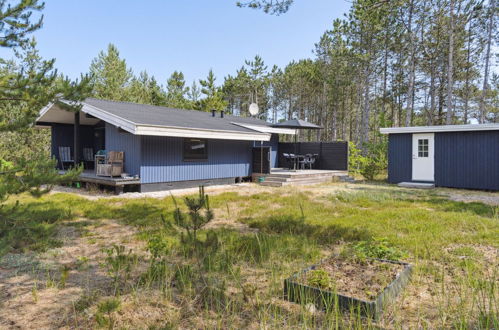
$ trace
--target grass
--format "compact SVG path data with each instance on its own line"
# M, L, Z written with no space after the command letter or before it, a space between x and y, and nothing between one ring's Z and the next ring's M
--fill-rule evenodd
M86 321L88 327L116 325L133 328L143 323L133 323L134 308L161 308L170 312L162 318L144 320L150 328L201 327L217 328L224 327L353 327L428 327L485 328L498 327L497 272L490 263L490 252L499 249L499 213L497 208L481 203L468 203L451 201L433 191L402 190L386 185L355 185L356 190L314 193L313 189L306 192L277 190L247 196L232 191L210 196L210 203L215 212L215 219L222 218L247 225L248 230L215 227L201 230L199 236L200 246L194 250L182 242L173 223L174 204L170 198L160 199L145 198L130 200L119 198L91 200L68 194L55 194L36 199L19 195L19 206L12 199L1 211L5 220L0 226L0 255L34 251L38 253L63 245L57 232L63 227L74 227L91 244L97 244L98 225L90 232L87 227L107 219L113 219L137 229L136 241L143 242L144 250L131 252L123 247L108 245L98 261L110 279L106 288L89 288L75 302L74 315L67 320L69 327ZM326 313L311 313L308 307L282 302L282 280L295 272L344 247L364 253L368 258L371 254L404 258L415 265L415 275L402 303L395 305L377 324L362 318L354 312L345 314L334 311ZM75 270L83 272L92 267L89 258L75 255ZM57 281L66 287L70 285L71 272L65 270ZM102 308L110 301L120 301L119 308ZM39 299L42 290L38 285L31 295ZM161 222L161 215L168 220L166 225ZM98 316L88 319L87 313Z

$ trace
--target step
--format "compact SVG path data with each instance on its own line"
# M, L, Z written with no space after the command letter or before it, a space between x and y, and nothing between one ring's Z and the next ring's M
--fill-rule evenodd
M264 181L265 182L290 183L288 182L298 182L312 180L332 181L333 177L334 176L319 176L315 177L306 177L288 178L284 178L266 177Z
M331 174L324 174L306 175L300 176L302 175L290 176L279 176L271 174L267 176L266 175L266 180L272 180L284 182L285 181L292 181L305 179L322 178L331 178L335 175Z
M265 186L278 187L294 185L299 185L316 184L328 182L332 181L331 180L330 178L310 178L304 179L306 178L299 180L297 180L280 182L278 181L270 181L266 180L260 183L260 185Z
M411 182L402 182L397 185L400 187L408 188L427 189L432 189L435 187L434 183L429 183Z

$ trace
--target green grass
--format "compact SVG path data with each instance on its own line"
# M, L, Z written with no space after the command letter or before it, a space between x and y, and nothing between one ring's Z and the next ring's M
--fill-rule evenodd
M19 195L20 206L12 198L1 211L5 221L0 223L0 257L7 252L43 251L61 245L56 233L61 226L72 226L81 230L81 236L88 236L88 245L97 240L84 228L97 220L114 219L138 229L137 240L143 240L155 256L134 283L133 278L118 291L124 293L139 290L159 290L164 299L182 309L182 303L190 304L210 327L243 327L252 324L270 327L370 327L375 325L354 314L346 316L337 312L313 316L303 307L293 312L274 302L282 295L282 280L297 271L318 261L338 247L350 246L366 254L400 256L416 265L413 286L428 287L435 305L416 313L418 321L430 328L447 327L468 328L497 326L497 284L482 251L477 246L499 248L499 210L483 203L467 203L451 201L432 191L400 190L390 186L356 185L356 190L326 194L292 193L277 189L271 193L262 193L246 196L231 192L210 196L210 202L216 217L224 217L247 225L256 232L242 232L232 229L207 229L200 232L199 254L185 245L172 223L174 205L171 198L158 199L146 198L132 200L116 198L93 201L69 194L53 194L37 199ZM384 321L391 326L404 324L405 313L399 310ZM199 322L187 315L178 320L185 327L199 327ZM83 307L94 305L98 298L89 293L81 299ZM160 219L162 215L170 222L165 226ZM100 231L98 226L92 232Z

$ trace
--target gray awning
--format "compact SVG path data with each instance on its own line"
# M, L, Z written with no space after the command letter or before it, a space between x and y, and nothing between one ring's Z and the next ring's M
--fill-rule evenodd
M322 129L323 127L313 124L303 120L297 119L292 119L287 121L271 125L273 126L271 127L281 128L302 129Z

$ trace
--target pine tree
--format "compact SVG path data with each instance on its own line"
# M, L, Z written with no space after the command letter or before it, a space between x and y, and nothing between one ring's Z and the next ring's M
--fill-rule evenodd
M127 93L127 89L129 86L133 75L131 70L127 68L126 61L120 58L119 52L116 46L110 43L108 46L107 52L101 51L98 55L92 62L90 66L90 74L92 77L94 86L93 97L118 101L126 101L128 97Z
M192 104L187 97L189 93L189 87L185 87L186 84L183 73L179 71L174 71L168 79L167 84L166 105L170 107L182 109L189 109L193 108Z
M223 95L221 89L215 84L216 78L211 68L206 79L207 80L199 80L201 87L201 92L205 97L200 100L200 110L204 111L219 110L225 110L227 106L227 102L223 99Z
M27 35L41 27L41 19L32 24L30 20L34 11L41 11L44 5L35 0L30 0L5 7L6 1L0 1L0 34L3 38L0 47L14 49L17 58L17 62L0 60L0 133L15 135L29 129L33 124L40 109L50 102L54 102L72 111L79 111L80 107L78 104L88 93L90 86L88 77L82 77L81 81L72 82L67 79L58 79L57 74L53 67L54 60L45 61L41 59L36 48L36 41L28 39ZM48 158L46 153L36 153L32 152L29 154L17 153L13 155L3 153L4 158L0 158L0 204L4 202L9 195L16 194L27 191L36 196L46 193L55 184L73 179L78 175L78 171L70 171L65 175L60 175L55 168L55 161ZM1 216L4 230L15 225L2 210ZM69 105L58 101L62 99L69 101Z

